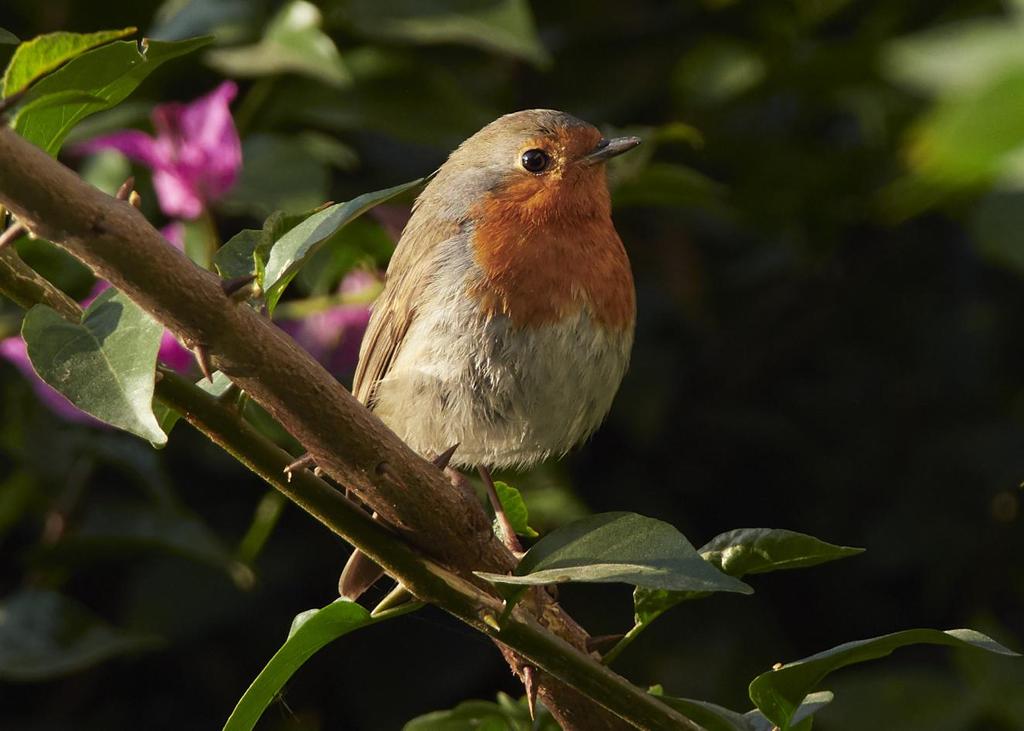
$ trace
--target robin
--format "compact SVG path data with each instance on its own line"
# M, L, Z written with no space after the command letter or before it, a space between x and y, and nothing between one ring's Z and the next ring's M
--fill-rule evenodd
M629 260L613 224L604 162L639 145L638 137L604 138L596 127L560 111L538 109L506 114L467 139L448 158L418 198L389 265L384 290L376 302L362 343L352 392L415 451L428 456L444 455L453 467L478 469L511 549L519 547L497 499L490 469L525 468L554 455L560 456L592 434L606 416L628 365L634 333L635 293ZM371 561L356 551L342 574L341 595L354 599L380 575Z

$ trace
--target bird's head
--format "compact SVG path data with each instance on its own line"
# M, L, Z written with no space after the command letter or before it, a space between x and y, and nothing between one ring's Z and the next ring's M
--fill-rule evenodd
M564 112L535 108L500 117L463 142L440 169L431 185L437 205L449 208L457 217L504 216L513 214L522 223L541 225L609 215L610 209L604 162L640 144L637 137L604 138L597 128Z

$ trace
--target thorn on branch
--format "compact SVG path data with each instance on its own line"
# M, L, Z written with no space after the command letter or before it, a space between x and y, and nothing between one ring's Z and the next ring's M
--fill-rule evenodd
M0 250L1 250L28 231L21 222L15 222L0 234Z
M501 626L495 614L488 610L482 610L479 614L480 619L484 624L495 631L501 632Z
M130 195L134 190L135 180L134 176L129 176L121 185L115 193L115 198L123 201L129 199Z
M205 344L197 344L192 347L192 351L202 374L211 383L213 383L213 370L211 364L209 352Z
M523 668L523 680L530 717L532 721L536 721L536 704L539 687L539 685L536 681L536 671L533 666L528 665Z
M294 472L314 464L314 457L309 453L305 453L284 467L283 471L287 476L288 481L290 482Z
M611 634L588 637L586 641L586 649L588 653L596 652L602 655L616 645L624 636L623 634Z
M235 301L240 301L249 297L253 291L245 289L256 280L256 274L249 274L221 281L220 285L225 295Z
M129 194L128 201L134 208L139 209L141 208L141 196L137 191L133 190Z
M455 451L457 450L459 443L455 444L436 457L432 461L433 464L440 469L443 470L447 467Z

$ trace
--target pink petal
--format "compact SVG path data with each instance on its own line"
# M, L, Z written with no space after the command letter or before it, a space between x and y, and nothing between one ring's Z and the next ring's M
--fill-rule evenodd
M356 295L380 283L381 279L380 275L365 269L353 269L344 277L339 287L338 291L347 295Z
M117 150L129 158L154 169L162 167L168 163L166 156L166 150L162 149L156 140L143 132L135 130L124 130L77 144L71 149L74 154L90 154L109 149Z
M192 353L178 342L178 340L166 329L163 334L158 355L159 361L173 370L183 374L192 372L195 360Z
M301 320L284 320L276 323L294 338L298 344L337 377L344 378L354 372L361 340L370 317L369 307L365 305L341 305L311 315Z
M105 149L116 149L153 170L153 183L161 210L168 216L185 219L196 219L208 204L221 199L236 182L242 163L241 144L228 106L238 93L235 83L227 80L207 94L187 104L171 103L156 106L151 114L156 136L151 137L137 130L125 130L80 144L74 149L83 154Z
M198 218L204 209L204 202L195 183L196 175L177 169L166 170L158 169L153 172L153 184L161 210L166 216L192 220Z
M174 247L184 252L185 226L181 221L172 221L159 230L161 235Z
M94 283L92 288L87 296L79 302L80 306L84 309L90 306L99 295L111 286L106 280L97 279Z
M153 118L158 140L169 145L174 151L172 158L175 175L181 179L183 184L194 190L199 198L206 202L218 201L235 182L242 163L240 141L228 106L237 94L237 86L228 80L209 93L188 104L173 103L158 106L154 111Z
M183 138L203 152L204 173L203 186L208 200L218 200L229 190L236 180L242 163L241 145L229 107L237 92L237 85L231 81L225 81L210 93L185 106L181 114L180 129Z

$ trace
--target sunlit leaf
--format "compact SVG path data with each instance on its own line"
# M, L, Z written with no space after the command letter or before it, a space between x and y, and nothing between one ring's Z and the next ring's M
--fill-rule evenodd
M968 21L945 25L890 42L882 57L884 72L895 81L935 95L946 95L968 92L986 84L1006 72L1024 68L1024 46L1020 43L1021 27L995 18Z
M152 649L161 643L155 636L121 630L101 620L76 602L53 591L28 588L0 600L0 678L15 681L37 681L63 676L86 668L116 656Z
M163 327L116 289L111 288L102 293L85 311L81 324L69 322L45 305L37 305L28 312L23 323L22 332L33 367L44 381L60 392L81 410L105 422L158 444L166 443L166 436L160 429L152 409L156 359L163 331Z
M47 95L75 91L98 97L102 102L77 103L41 108L18 113L13 120L14 130L52 155L56 155L70 130L85 117L116 105L130 94L144 79L164 62L190 52L211 42L212 38L196 38L179 42L143 41L140 45L133 41L115 41L75 57L59 69L34 85L29 94L34 99Z
M989 182L1005 172L1019 160L1019 150L1024 144L1024 116L1021 112L1021 100L1024 96L1024 64L1016 71L999 76L973 91L939 102L915 128L908 149L908 161L915 172L929 180L949 185L970 186Z
M348 202L333 205L311 216L290 230L274 244L269 256L261 285L265 291L268 309L272 312L284 289L302 266L334 232L375 206L395 197L420 185L423 180L416 180L394 187L362 195Z
M91 49L117 39L134 34L138 30L133 27L123 29L102 31L86 34L63 32L56 32L42 35L20 44L11 59L4 74L2 95L6 97L25 89L35 80L56 69L71 59Z
M760 711L771 721L785 730L791 728L796 711L802 701L829 673L849 665L889 656L895 649L908 645L923 644L943 645L961 648L978 648L1005 655L1017 655L981 633L967 629L942 631L931 629L913 629L865 640L850 642L801 660L783 665L756 677L749 686L749 696Z
M292 0L283 7L268 24L260 42L252 45L212 50L206 56L210 64L227 75L237 77L248 77L290 72L303 74L333 85L343 85L350 81L350 75L333 41L322 29L322 18L319 8L305 0Z
M495 487L501 504L505 514L517 535L533 538L539 535L528 523L529 519L527 506L520 492L515 488L501 481L495 481ZM499 524L495 520L496 530Z
M526 553L513 576L480 572L478 575L492 582L502 584L533 585L570 582L620 582L658 589L751 593L752 589L741 581L723 574L700 556L682 534L668 523L631 513L604 513L588 517L558 529L544 537Z
M428 4L411 0L354 0L348 4L349 17L358 31L373 37L417 43L459 43L520 57L538 66L547 66L552 59L538 37L528 0L436 0Z

